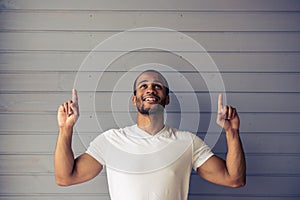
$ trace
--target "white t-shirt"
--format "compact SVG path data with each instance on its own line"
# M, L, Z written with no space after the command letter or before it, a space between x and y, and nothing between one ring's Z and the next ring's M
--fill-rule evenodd
M197 136L189 132L177 130L166 125L160 132L153 136L142 130L136 124L125 128L109 130L98 136L90 145L86 152L93 157L104 166L106 167L110 195L112 200L183 200L187 199L191 169L196 169L200 166L209 158L213 155L209 147Z

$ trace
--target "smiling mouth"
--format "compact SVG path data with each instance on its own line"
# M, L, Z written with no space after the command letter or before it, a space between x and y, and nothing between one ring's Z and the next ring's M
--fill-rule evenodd
M147 97L142 99L144 100L142 101L145 101L149 103L154 103L158 102L158 98L154 97Z

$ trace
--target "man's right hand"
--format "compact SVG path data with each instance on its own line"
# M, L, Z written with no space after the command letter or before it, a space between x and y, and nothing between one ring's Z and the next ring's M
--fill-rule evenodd
M58 121L59 128L73 128L73 127L78 119L79 117L79 110L77 93L76 89L73 89L72 92L72 99L74 100L68 100L70 101L66 102L59 106L57 117Z

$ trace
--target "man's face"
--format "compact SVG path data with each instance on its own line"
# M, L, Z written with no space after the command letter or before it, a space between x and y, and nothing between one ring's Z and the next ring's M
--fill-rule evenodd
M155 114L163 112L165 105L169 105L169 95L166 94L166 87L161 75L154 72L146 72L141 75L138 78L136 82L135 89L136 87L136 94L132 99L133 104L137 107L138 111L142 114L146 114L147 115L151 114Z

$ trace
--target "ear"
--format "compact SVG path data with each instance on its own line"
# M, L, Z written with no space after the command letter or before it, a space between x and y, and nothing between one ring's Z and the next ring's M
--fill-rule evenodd
M136 105L136 96L134 94L132 97L132 103L135 107Z
M168 105L170 102L170 98L168 94L166 97L166 100L165 105Z

